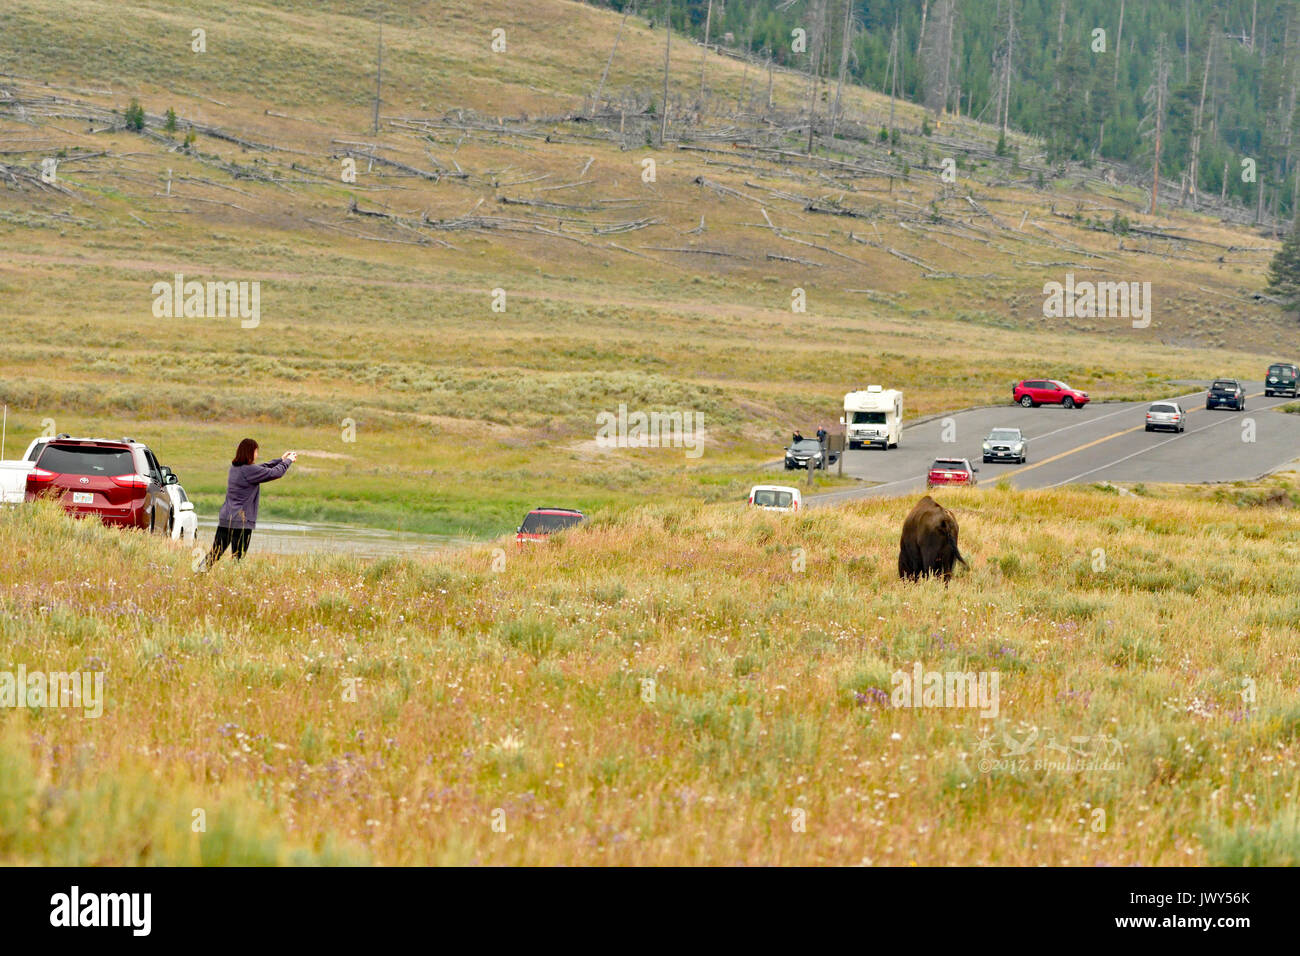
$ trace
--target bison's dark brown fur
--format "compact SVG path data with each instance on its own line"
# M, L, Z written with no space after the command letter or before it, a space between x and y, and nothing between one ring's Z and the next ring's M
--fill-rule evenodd
M924 576L941 574L946 582L950 579L955 561L968 564L958 551L958 522L952 514L927 495L920 500L905 519L901 535L899 559L899 577L914 580Z

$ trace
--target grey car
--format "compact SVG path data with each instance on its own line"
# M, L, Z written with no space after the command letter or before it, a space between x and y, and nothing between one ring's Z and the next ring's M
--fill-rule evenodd
M1181 433L1185 431L1186 413L1177 402L1168 401L1152 403L1146 413L1145 428L1147 432L1164 429Z
M1020 428L994 428L985 439L982 446L983 462L1000 461L1012 461L1023 464L1027 459L1028 440L1023 437Z

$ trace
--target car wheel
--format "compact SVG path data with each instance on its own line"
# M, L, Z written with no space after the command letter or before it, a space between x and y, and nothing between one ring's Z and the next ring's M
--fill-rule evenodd
M1020 399L1019 403L1022 407L1029 408L1034 406L1034 403L1031 397L1026 395Z
M982 458L982 463L986 464L990 462L990 458L986 456Z
M1152 426L1148 425L1146 426L1145 427L1145 431L1149 433L1149 432L1153 431Z
M1019 458L1019 463L1024 465L1027 461L1027 456L1023 455Z
M1076 405L1072 397L1067 395L1062 400L1062 404L1064 408L1069 409L1073 408Z
M174 513L169 511L169 514L167 528L167 535L169 538L173 536L174 532L174 522L175 518Z

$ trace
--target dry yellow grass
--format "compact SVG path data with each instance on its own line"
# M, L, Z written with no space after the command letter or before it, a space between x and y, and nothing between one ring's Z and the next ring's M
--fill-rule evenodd
M994 490L941 496L957 513L970 570L951 584L901 585L895 576L896 534L910 499L877 500L794 518L745 512L740 506L641 510L518 554L509 543L499 573L487 548L437 558L381 561L263 557L196 576L183 549L69 520L46 506L0 514L0 549L10 557L0 626L8 669L104 669L108 696L101 719L57 709L5 714L0 852L6 862L97 863L363 860L381 863L1181 864L1299 862L1295 636L1300 540L1293 511L1131 499L1086 490L1027 494ZM999 713L991 720L970 709L894 709L891 674L919 661L927 670L1000 673ZM1093 750L1112 747L1102 770L1050 769L1058 748ZM95 820L91 811L113 791L115 804L165 809ZM980 770L982 759L1004 759L1013 744L1026 748L1026 768ZM193 809L206 809L207 834L190 832Z

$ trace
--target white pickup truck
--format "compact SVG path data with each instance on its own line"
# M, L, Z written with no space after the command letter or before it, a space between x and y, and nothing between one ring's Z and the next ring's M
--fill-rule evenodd
M31 442L21 459L13 460L0 460L0 504L15 504L25 501L27 475L35 467L35 461L46 442L53 440L52 436L39 436Z

